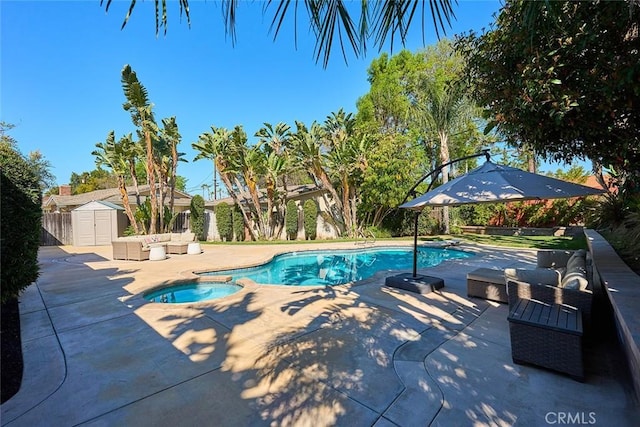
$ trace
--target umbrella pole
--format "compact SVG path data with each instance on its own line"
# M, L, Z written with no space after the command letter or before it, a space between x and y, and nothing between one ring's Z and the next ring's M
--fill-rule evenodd
M417 244L418 236L418 226L420 211L417 211L414 216L414 240L413 263L413 278L417 278L417 266L418 248Z

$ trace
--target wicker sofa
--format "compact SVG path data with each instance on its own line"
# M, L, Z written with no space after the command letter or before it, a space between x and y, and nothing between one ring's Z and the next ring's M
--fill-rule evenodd
M183 254L187 253L188 243L195 241L195 234L191 232L184 232L182 233L165 233L149 235L142 235L122 237L112 242L113 255L113 259L130 260L135 260L140 261L149 259L150 244L165 243L167 254Z
M593 295L593 277L590 253L584 250L572 251L542 250L537 253L537 269L505 269L505 278L510 309L521 299L530 300L535 300L550 304L565 305L574 307L582 312L583 322L587 328L591 318Z

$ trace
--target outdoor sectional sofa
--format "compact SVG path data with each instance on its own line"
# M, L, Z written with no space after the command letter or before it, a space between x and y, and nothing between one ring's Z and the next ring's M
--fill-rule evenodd
M583 337L589 327L593 297L593 271L590 254L584 250L574 251L539 251L537 257L537 269L505 269L505 277L509 306L508 318L513 362L533 364L568 374L579 380L584 379L584 368L582 350Z
M504 271L509 305L511 309L519 299L536 300L546 303L571 306L581 311L585 326L590 325L593 297L593 271L590 253L582 249L577 251L541 250L537 252L537 269L517 269L509 268Z
M167 233L148 235L142 235L122 237L112 242L113 255L113 259L130 260L135 260L140 261L149 259L150 245L159 244L165 244L167 254L187 254L188 244L195 241L195 234L191 232L184 232L182 233Z

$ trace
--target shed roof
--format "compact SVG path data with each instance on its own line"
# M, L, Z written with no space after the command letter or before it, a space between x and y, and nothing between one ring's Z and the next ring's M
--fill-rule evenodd
M101 210L124 210L124 208L113 203L105 201L92 201L82 205L72 210L77 211Z

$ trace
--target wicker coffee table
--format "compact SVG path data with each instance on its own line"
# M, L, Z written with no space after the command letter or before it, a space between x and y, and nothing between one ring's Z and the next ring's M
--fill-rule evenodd
M582 314L579 310L569 306L543 303L535 300L518 299L508 316L513 362L519 364L528 363L565 373L580 381L584 378L582 347L583 330L582 325Z

